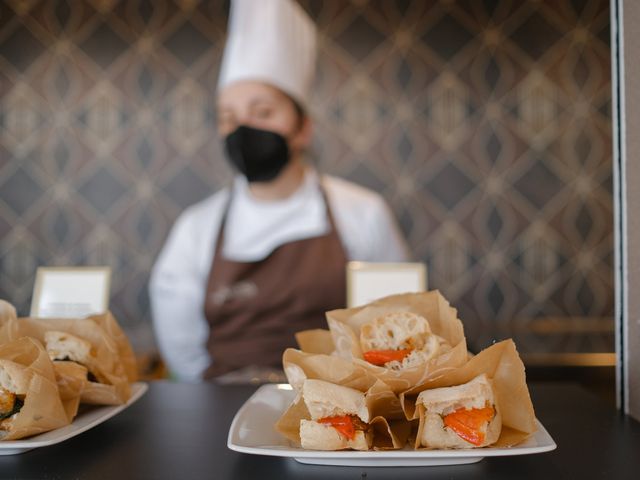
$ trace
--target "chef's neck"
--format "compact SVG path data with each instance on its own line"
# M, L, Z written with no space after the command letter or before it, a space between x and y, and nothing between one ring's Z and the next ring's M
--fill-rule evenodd
M281 200L287 198L297 191L304 182L305 172L306 168L301 156L294 156L289 162L278 176L273 180L269 182L255 182L249 183L249 191L254 198L264 201L272 201Z

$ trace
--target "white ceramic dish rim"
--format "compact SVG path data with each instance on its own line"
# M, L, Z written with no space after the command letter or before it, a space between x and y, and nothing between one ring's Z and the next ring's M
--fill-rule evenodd
M0 441L0 455L12 455L22 453L37 448L53 445L74 437L102 423L123 411L141 398L148 389L148 384L143 382L137 382L131 385L131 396L126 404L115 406L99 406L83 412L78 415L70 425L37 435L24 440L6 441Z
M519 445L506 448L489 447L480 449L440 450L414 450L408 447L402 450L380 451L316 451L282 445L266 445L256 446L243 443L240 438L241 419L246 416L248 410L260 405L259 401L267 393L281 392L291 398L291 386L283 384L268 384L260 387L243 405L236 414L230 427L227 444L230 449L242 453L293 458L303 463L308 463L342 465L373 465L377 463L384 464L403 465L418 464L427 465L465 463L470 463L478 461L485 457L491 457L536 454L554 450L557 445L542 424L536 419L538 430L532 437ZM283 438L282 442L287 443Z

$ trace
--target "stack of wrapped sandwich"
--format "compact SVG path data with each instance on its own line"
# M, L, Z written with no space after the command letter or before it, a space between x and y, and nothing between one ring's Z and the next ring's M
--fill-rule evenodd
M136 365L134 353L126 336L112 315L108 313L80 319L55 319L17 318L15 309L7 302L0 300L0 440L15 440L64 426L72 422L77 413L81 403L100 405L117 405L126 403L131 394L130 384L136 380Z
M416 449L473 448L492 446L513 446L531 436L536 430L535 415L526 383L524 366L511 339L496 343L474 356L467 351L462 322L457 317L457 312L437 290L424 293L393 295L360 307L327 312L328 330L300 331L296 338L301 349L287 349L283 356L283 367L290 383L297 393L295 400L278 422L275 428L295 445L314 450L364 450L403 449L409 445Z

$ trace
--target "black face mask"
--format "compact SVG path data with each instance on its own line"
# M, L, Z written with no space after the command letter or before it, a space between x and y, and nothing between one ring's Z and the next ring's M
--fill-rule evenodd
M274 132L252 128L247 126L240 126L225 138L225 146L228 159L235 168L245 175L249 182L267 182L276 178L289 161L289 150L286 139L281 135Z

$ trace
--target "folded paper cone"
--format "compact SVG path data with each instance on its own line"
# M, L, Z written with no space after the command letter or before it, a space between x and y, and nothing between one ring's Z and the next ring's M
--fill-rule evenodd
M399 393L438 375L442 371L462 365L467 361L468 355L462 322L457 318L457 312L437 290L428 292L404 294L388 296L361 307L329 311L326 315L334 346L336 355L352 361L372 375L388 384L394 392ZM411 314L426 318L430 334L436 335L441 344L438 351L430 356L423 362L414 362L405 367L395 369L375 365L365 360L361 339L362 328L366 326L371 330L370 326L384 316L403 316Z
M131 345L126 335L110 311L101 314L89 316L88 319L93 321L100 326L103 330L115 343L118 357L123 367L129 382L135 382L137 379L137 366L135 354Z
M300 350L309 353L330 354L335 350L330 330L320 329L314 329L297 332L295 336Z
M359 390L364 392L376 383L377 378L360 365L355 364L349 360L333 355L309 353L290 348L283 353L283 369L291 386L296 390L300 390L305 379L318 379Z
M14 440L38 434L64 426L72 422L61 400L55 378L53 365L42 345L32 338L24 337L0 345L0 381L5 395L14 393L23 403L18 412L3 420L0 435L0 440Z
M68 361L54 361L53 363L55 374L56 382L58 386L60 397L63 403L65 410L70 421L77 415L81 395L88 382L87 377L87 368L77 363Z
M407 419L417 419L421 417L420 409L416 407L416 399L421 392L431 389L461 385L466 383L483 374L492 380L493 388L497 408L501 414L503 430L495 446L505 447L514 445L524 440L536 431L535 414L526 383L525 369L512 340L505 340L489 347L472 358L463 366L444 372L440 375L410 389L399 396Z
M0 324L0 344L25 336L35 338L43 344L53 359L62 360L70 355L62 353L83 350L81 355L86 361L84 365L95 378L85 384L81 392L80 403L113 405L124 404L131 395L130 383L136 379L135 356L126 337L111 314L107 313L80 319L9 318ZM84 363L75 358L80 364ZM56 352L62 356L56 356Z

